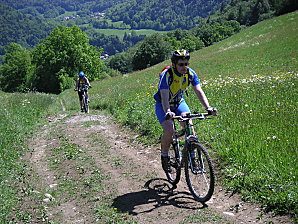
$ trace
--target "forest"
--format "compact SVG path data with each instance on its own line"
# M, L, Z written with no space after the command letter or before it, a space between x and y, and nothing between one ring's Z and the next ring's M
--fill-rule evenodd
M0 0L0 20L1 24L0 51L0 55L4 54L4 46L12 42L18 43L25 47L33 47L41 40L47 36L56 27L60 25L69 26L77 25L83 30L88 33L92 43L104 48L109 54L113 54L127 50L131 46L137 43L136 41L119 39L96 34L94 36L94 30L111 28L112 29L147 29L172 31L176 29L188 30L194 28L202 26L208 21L213 20L225 20L229 21L234 20L240 23L241 26L249 26L268 18L297 10L298 4L296 0L220 0L212 1L208 0L178 1L171 2L170 0L161 1L157 0L150 1L146 0L118 0L106 1L102 0L98 1L87 0L79 1L57 1L59 0L48 1L44 0L38 1L31 0L27 1L16 1ZM141 40L145 37L137 37L136 40ZM116 47L113 47L117 41Z
M0 90L10 92L39 91L44 92L59 93L72 86L73 80L79 70L87 70L91 81L127 73L137 70L143 69L168 59L170 54L174 49L185 48L192 52L220 41L238 32L242 29L269 18L298 9L297 2L293 0L252 0L242 1L238 0L220 1L177 1L171 5L169 1L111 1L107 2L83 1L14 1L0 0L0 9L1 34L0 41ZM126 29L129 31L121 38L116 35L106 35L100 32L100 28ZM155 33L151 35L138 35L134 30L149 28L156 30L169 30L164 33ZM111 56L107 61L99 60L102 54L107 54Z

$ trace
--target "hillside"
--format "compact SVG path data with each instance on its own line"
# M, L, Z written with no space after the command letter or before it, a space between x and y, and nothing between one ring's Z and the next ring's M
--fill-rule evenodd
M12 42L17 42L21 44L25 47L32 47L36 45L39 41L47 36L52 27L45 23L43 19L39 17L35 16L28 16L4 4L0 4L0 22L1 26L0 31L1 34L0 39L0 54L3 54L3 47Z
M40 1L16 1L0 0L0 20L1 24L0 49L0 55L4 55L4 47L11 42L15 42L20 44L24 47L33 47L48 35L53 28L60 26L70 26L77 25L89 35L92 44L112 54L125 51L145 37L141 35L137 36L135 40L123 41L123 35L117 35L117 30L124 30L128 34L141 29L151 29L145 34L148 35L157 31L166 31L178 29L185 29L198 28L202 26L207 22L218 21L237 21L242 25L249 26L265 19L296 10L298 9L298 3L292 0L251 0L247 1L233 0L221 0L211 1L207 0L177 1L172 2L168 0L164 1L157 0L151 1L138 1L132 0L126 1L120 0L106 1L102 0L98 1L87 0L81 1L48 1L44 0ZM111 29L113 35L109 34Z
M219 0L213 1L207 0L185 1L178 1L172 2L167 0L163 1L156 0L154 1L137 1L133 0L125 1L121 0L105 1L102 0L98 1L83 0L85 1L48 1L44 0L36 2L34 1L13 1L1 0L0 2L14 8L15 9L22 13L33 16L41 16L45 19L51 19L62 18L63 20L67 18L74 21L76 24L89 22L93 19L105 17L114 21L114 22L121 21L135 29L158 28L157 30L164 29L170 30L177 28L189 28L193 27L197 19L201 17L204 18L213 13L224 0Z
M109 0L111 1L99 0L96 1L92 0L66 0L62 1L58 0L50 0L52 1L44 0L38 0L40 1L30 0L0 0L0 2L9 6L26 14L35 16L40 14L47 18L54 18L58 15L62 14L66 12L82 12L86 11L91 12L101 12L107 10L113 6L124 2L126 0Z
M48 35L52 29L60 25L67 26L71 26L76 25L89 34L92 43L99 47L103 47L111 53L124 50L136 42L128 43L124 43L120 40L116 39L117 35L113 34L113 39L105 36L106 32L101 29L118 29L125 30L130 34L132 29L147 29L158 30L194 27L196 21L200 16L205 17L217 8L220 1L192 1L183 6L184 10L174 10L185 2L177 2L173 5L168 2L143 2L137 4L141 7L136 7L136 1L130 1L117 0L109 1L92 1L88 0L82 1L28 1L14 1L0 0L0 19L1 25L0 50L0 54L3 54L4 46L12 42L18 43L25 47L33 47ZM188 12L185 16L184 14L192 6L198 7L196 11L192 10L191 17ZM160 11L163 17L156 18L156 11ZM166 4L170 6L163 9L160 8L160 4ZM129 8L129 16L136 15L135 17L129 18L126 13ZM167 23L170 27L165 27ZM112 46L117 44L118 47ZM106 46L110 42L114 42Z
M216 11L219 7L226 0L217 0L213 1L207 0L185 1L181 0L176 1L166 0L158 0L154 1L147 0L143 1L128 1L111 8L107 11L107 16L114 21L122 21L125 23L130 25L133 29L148 28L156 30L171 30L179 28L182 29L188 29L192 28L197 25L200 18L205 18Z

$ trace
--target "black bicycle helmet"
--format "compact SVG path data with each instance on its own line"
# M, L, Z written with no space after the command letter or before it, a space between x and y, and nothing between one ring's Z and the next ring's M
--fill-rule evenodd
M188 51L184 49L180 49L182 50L175 50L172 55L171 59L172 63L176 64L179 59L185 60L184 59L188 60L190 59L190 55Z

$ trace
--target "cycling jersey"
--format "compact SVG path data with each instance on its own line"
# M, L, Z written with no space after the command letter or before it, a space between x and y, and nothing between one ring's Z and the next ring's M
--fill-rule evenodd
M84 78L78 78L77 83L78 83L78 87L83 87L85 85L89 85L89 83L86 77L82 77Z
M169 101L171 106L177 106L183 100L183 96L185 91L190 84L194 86L200 84L200 80L199 80L198 76L193 69L189 68L187 69L187 73L185 74L180 74L172 67L168 69L163 71L160 75L160 79L158 87L158 92L154 95L154 99L160 104L161 100L160 90L164 89L168 89L169 91Z

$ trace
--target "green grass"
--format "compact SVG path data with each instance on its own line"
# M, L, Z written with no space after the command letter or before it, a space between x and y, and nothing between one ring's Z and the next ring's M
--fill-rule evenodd
M241 78L246 78L255 75L270 75L279 71L285 72L297 70L297 54L298 44L297 13L293 13L275 19L263 21L263 22L248 28L232 37L210 47L201 50L199 54L193 54L191 65L196 69L200 69L205 78L219 78L219 76Z
M182 224L199 223L230 223L223 219L224 218L220 216L212 211L213 210L207 209L199 209L201 210L197 210L197 212L193 215L190 216L181 222L179 223Z
M52 135L58 135L61 142L59 147L52 150L49 160L51 163L51 167L55 169L59 169L60 173L56 180L60 187L49 193L56 199L54 203L59 204L65 203L65 201L69 201L76 200L78 203L83 204L89 203L93 201L94 220L99 223L135 223L128 214L124 214L113 208L111 205L113 201L113 197L112 193L107 194L106 188L113 189L110 185L106 187L105 181L110 180L108 173L99 169L94 159L87 153L85 149L75 144L71 143L71 139L67 136L61 135L61 132L52 133ZM105 141L99 138L96 143L100 142L100 153L106 151L107 146ZM55 220L62 219L56 215ZM59 128L55 128L56 132ZM93 150L91 147L89 150Z
M220 84L217 88L211 87L206 88L218 96L222 95L223 101L220 103L221 113L217 120L212 145L222 160L221 168L226 177L226 181L230 187L235 190L241 192L244 198L256 201L260 201L269 209L277 209L282 213L289 211L294 214L297 207L298 190L297 181L297 142L296 133L298 132L297 123L297 101L298 93L296 89L298 84L297 74L290 73L281 75L275 74L275 78L253 78L250 83L242 84L242 81L238 81L234 80L230 83L225 85Z
M157 31L149 29L134 30L128 29L118 29L120 30L112 29L93 29L96 30L96 31L106 35L115 35L122 39L123 39L124 36L126 32L126 34L130 34L132 31L136 32L137 35L151 35L158 32L160 33L164 33L166 31Z
M18 162L19 158L26 150L26 146L25 142L27 137L31 136L33 132L41 120L41 119L51 104L55 101L56 97L52 95L40 94L7 94L0 91L0 100L2 104L0 108L0 124L1 122L0 131L0 181L1 185L0 190L0 220L4 220L11 211L12 208L16 205L17 201L16 192L18 190L13 188L15 182L19 181L21 177L20 176L23 172L23 164Z
M269 210L273 210L279 213L297 214L298 189L297 182L298 159L297 142L297 101L298 97L297 86L297 42L298 12L262 22L208 48L192 53L191 57L191 67L198 71L205 91L211 104L219 108L219 116L211 121L200 124L196 127L202 140L211 145L214 156L218 157L221 162L220 166L227 185L232 189L243 194L244 199L261 202ZM161 129L154 115L154 101L152 97L157 88L158 74L163 66L170 63L167 61L150 68L120 77L111 78L94 84L90 94L92 100L91 109L97 109L106 110L113 114L122 124L132 128L140 133L144 142L151 143L156 142L161 134ZM201 106L192 94L186 99L192 109L201 110ZM63 97L70 97L66 93Z
M2 103L0 110L0 201L0 223L12 223L17 222L30 223L34 220L40 220L48 221L46 210L42 202L44 193L50 193L56 200L50 202L55 204L62 203L69 198L81 201L88 200L93 200L100 196L95 204L94 213L98 220L103 219L102 214L110 216L105 221L112 223L133 223L130 219L127 214L123 214L116 210L111 206L112 197L103 193L99 196L97 192L105 192L103 181L109 178L101 170L97 169L94 160L87 155L78 145L73 144L69 141L68 136L61 135L58 128L52 129L48 135L52 138L56 138L60 140L60 145L48 152L48 160L50 169L60 169L61 175L57 175L57 181L59 181L59 190L53 190L49 188L37 189L39 179L27 163L28 161L19 160L21 156L28 152L27 144L27 140L35 134L34 131L39 130L41 126L46 124L48 116L52 116L56 113L61 113L64 103L61 97L54 95L34 93L23 94L19 93L6 93L0 92L0 99ZM32 204L24 210L21 208L24 199L27 203L30 200ZM62 214L57 214L55 220L61 220ZM68 175L69 169L73 171ZM77 105L77 101L71 102ZM77 98L76 94L73 98Z

